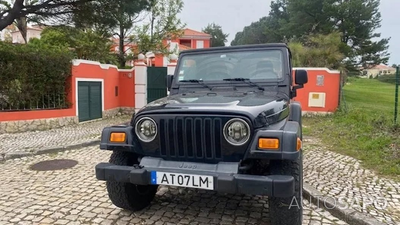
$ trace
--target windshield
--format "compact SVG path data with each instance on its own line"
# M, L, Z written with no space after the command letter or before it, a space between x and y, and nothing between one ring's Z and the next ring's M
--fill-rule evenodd
M247 51L239 50L235 52L221 53L212 53L193 55L184 55L180 60L178 71L178 81L189 80L216 81L221 81L234 78L241 78L253 80L265 80L270 81L281 80L283 72L282 70L283 66L282 53L280 50L259 50Z

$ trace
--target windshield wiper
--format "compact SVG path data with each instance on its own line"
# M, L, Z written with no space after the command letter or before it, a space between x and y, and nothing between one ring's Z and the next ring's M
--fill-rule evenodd
M263 91L265 90L264 87L261 86L255 83L250 81L250 79L246 78L229 78L225 79L222 80L226 81L242 81L247 83L253 86L258 87L258 89Z
M201 84L202 86L208 88L210 90L211 90L213 89L209 86L203 83L205 82L203 80L191 79L189 80L180 80L179 82L195 83Z

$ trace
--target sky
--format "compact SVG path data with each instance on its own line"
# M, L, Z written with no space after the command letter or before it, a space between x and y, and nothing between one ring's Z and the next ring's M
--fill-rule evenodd
M182 21L186 23L187 27L196 30L201 31L202 28L206 27L208 23L215 23L221 25L224 33L229 33L227 45L233 40L237 32L242 31L244 27L258 20L262 17L268 15L270 8L270 4L271 0L183 0L185 4L183 10L179 16ZM377 32L381 32L382 38L391 38L389 45L389 52L391 56L389 61L389 65L396 64L400 64L400 22L398 22L398 10L400 7L400 0L381 0L380 11L382 15L382 19L381 28L377 29Z

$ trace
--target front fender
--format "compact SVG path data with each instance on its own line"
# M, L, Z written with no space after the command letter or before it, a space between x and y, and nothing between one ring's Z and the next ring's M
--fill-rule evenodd
M100 149L105 150L116 150L116 149L120 150L133 151L135 144L134 137L133 133L134 131L132 126L128 126L122 125L120 126L115 126L105 127L102 132L101 136ZM126 136L125 142L120 142L116 143L110 141L110 137L113 132L121 133L122 132L126 134L125 136Z
M300 130L299 123L295 121L287 121L284 126L283 129L277 130L270 128L264 128L256 130L246 158L261 159L270 159L291 160L296 160L300 155L301 148L298 152L297 149L297 138L300 137ZM258 142L259 138L279 138L279 149L275 150L262 150L258 148Z

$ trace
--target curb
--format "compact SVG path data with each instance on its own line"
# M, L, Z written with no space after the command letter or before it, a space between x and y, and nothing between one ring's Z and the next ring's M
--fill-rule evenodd
M326 210L336 217L344 221L349 224L360 225L384 225L386 224L381 222L369 215L365 213L361 213L353 209L342 209L338 207L334 199L335 198L322 198L323 194L319 191L307 183L303 183L303 197L309 200L314 204L318 206L322 206Z
M90 141L79 143L80 144L69 145L58 147L41 149L34 152L19 152L7 153L0 156L0 162L4 162L11 159L21 158L23 157L39 155L43 154L56 153L58 152L70 150L77 149L84 147L92 146L101 144L100 143L100 139L96 140Z

